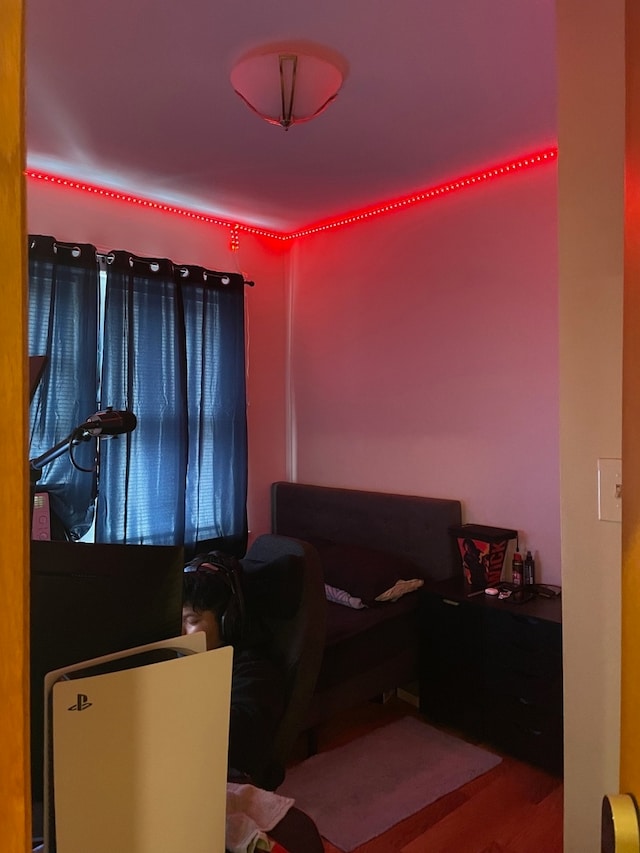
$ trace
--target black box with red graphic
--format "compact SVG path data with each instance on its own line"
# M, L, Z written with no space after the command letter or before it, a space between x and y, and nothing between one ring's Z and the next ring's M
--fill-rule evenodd
M461 560L467 593L483 590L500 582L505 557L509 541L517 538L517 530L474 524L465 524L460 526L450 528L450 532L456 538Z

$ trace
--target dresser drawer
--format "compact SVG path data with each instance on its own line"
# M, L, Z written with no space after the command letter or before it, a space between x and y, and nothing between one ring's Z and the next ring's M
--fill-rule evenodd
M490 742L517 758L542 767L554 773L561 773L563 762L563 723L561 710L552 711L534 703L528 704L512 697L485 691L483 700L484 732Z
M562 713L563 692L562 675L561 670L552 671L546 670L539 670L523 661L522 665L508 667L502 664L484 664L483 686L488 693L503 696L526 706L539 706L555 713Z
M489 662L502 662L506 665L520 666L526 664L529 670L543 672L556 669L561 672L562 658L562 634L560 625L531 617L521 616L510 612L498 613L486 613L483 625L484 657Z

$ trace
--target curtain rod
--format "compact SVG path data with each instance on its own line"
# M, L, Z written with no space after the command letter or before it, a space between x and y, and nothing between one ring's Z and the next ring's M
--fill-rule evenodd
M109 262L109 256L113 254L110 252L96 251L96 257L98 261L105 264ZM244 285L250 287L255 287L255 281L245 279L242 275ZM153 262L153 260L148 258L140 258L132 253L128 253L133 257L139 260ZM180 268L188 265L174 264L172 260L171 262L174 266ZM218 275L224 277L226 273L218 273ZM210 272L216 272L215 270Z
M80 257L82 251L80 245L68 242L60 241L50 237L45 237L44 240L53 240L53 248L55 253L58 246L67 248L71 253L74 258ZM113 255L116 250L102 251L91 245L90 248L95 251L95 257L97 262L103 266L109 263L109 258ZM244 278L241 273L226 273L213 270L208 270L204 267L200 267L206 272L209 272L218 276L224 285L230 283L224 281L225 276L230 275L240 275L245 286L254 287L255 283ZM140 261L153 265L155 259L137 256L130 252L126 252L126 250L118 250L130 255L130 259L135 258ZM32 249L37 245L38 235L28 235L29 243L29 248ZM169 259L167 259L176 269L186 269L187 266L200 266L195 264L176 264ZM89 248L89 243L84 245Z
M72 256L78 258L81 253L81 247L77 244L61 241L49 237L44 239L48 240L53 239L53 247L55 252L58 246L64 246L71 251ZM95 250L96 259L98 263L104 265L109 263L109 257L113 255L116 250L102 251L91 245L91 248ZM223 284L229 284L224 281L225 275L241 275L244 286L255 287L255 282L244 278L241 273L223 273L213 270L208 270L204 267L200 267L207 272L214 273L220 277ZM129 257L145 262L154 263L154 259L139 257L128 251ZM35 247L38 235L28 235L30 249ZM186 269L187 266L200 266L194 264L190 265L182 264L176 264L168 258L167 260L175 267L179 269Z

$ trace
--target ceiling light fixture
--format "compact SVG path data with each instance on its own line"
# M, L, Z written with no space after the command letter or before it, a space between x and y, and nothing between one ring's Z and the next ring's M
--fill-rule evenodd
M323 112L335 99L342 85L346 72L346 63L341 57L325 48L305 42L285 45L269 45L250 52L238 61L231 71L231 82L235 91L251 110L269 123L279 125L287 131L291 125L308 121Z

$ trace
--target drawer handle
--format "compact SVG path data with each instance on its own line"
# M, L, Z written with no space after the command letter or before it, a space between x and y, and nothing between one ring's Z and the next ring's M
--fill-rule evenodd
M540 622L539 618L534 617L511 614L512 619L516 622L523 624L527 624L533 626L537 626Z
M460 602L444 598L443 597L442 602L445 604L450 606L454 606L456 607L460 605Z
M542 730L523 725L518 725L518 727L523 733L531 735L535 737L539 737L543 734Z

